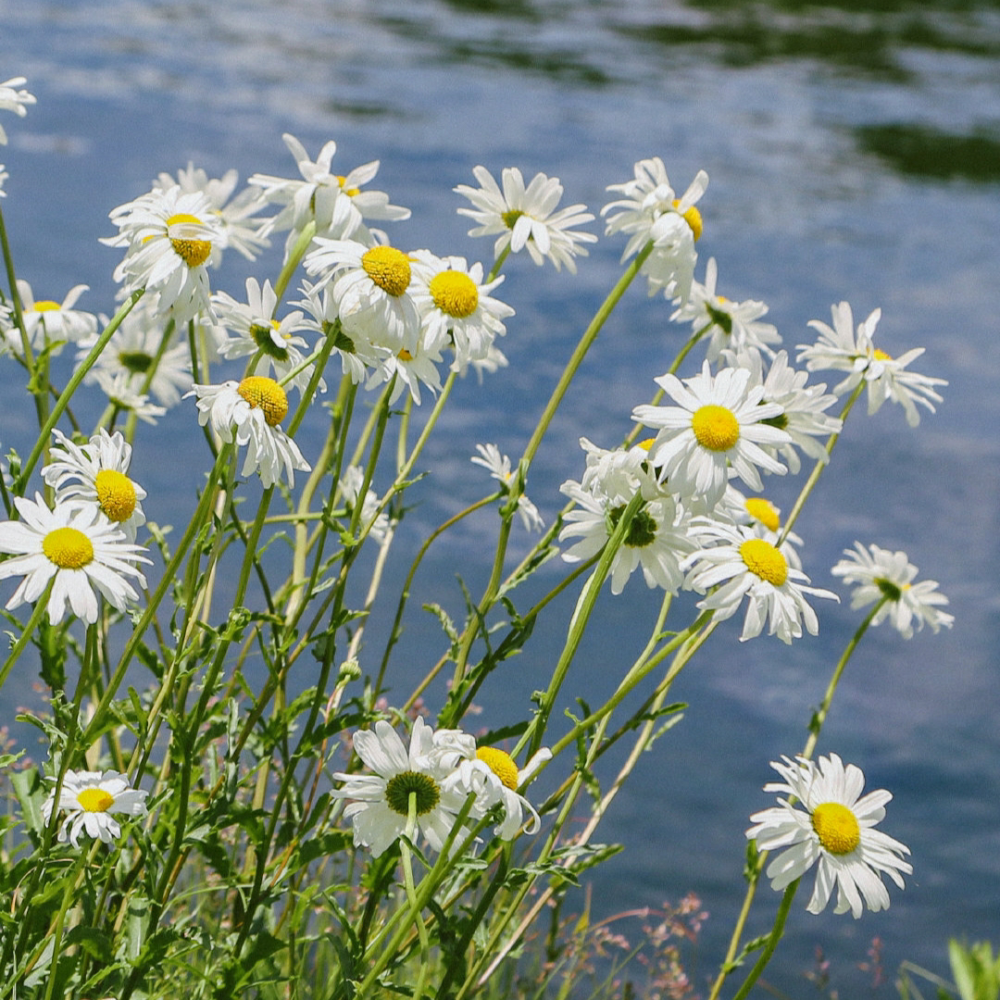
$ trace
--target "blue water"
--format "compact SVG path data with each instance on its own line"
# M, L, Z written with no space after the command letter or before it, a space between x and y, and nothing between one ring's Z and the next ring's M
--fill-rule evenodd
M111 208L145 191L155 174L194 162L212 173L293 173L280 133L294 132L312 152L334 137L345 169L378 157L379 184L414 216L392 230L397 242L480 258L489 247L469 241L452 186L470 181L476 163L560 176L570 201L601 206L606 185L626 179L638 158L659 154L681 188L700 167L710 172L701 259L718 258L723 293L766 300L787 347L812 339L804 324L846 297L859 318L882 306L878 343L891 354L926 346L916 370L950 380L942 407L913 431L890 404L872 420L857 412L836 451L834 465L798 525L814 584L839 589L827 570L856 539L902 549L950 597L955 629L904 641L886 626L869 634L849 669L819 746L863 765L871 785L894 791L884 829L912 848L914 875L886 913L853 919L795 911L770 981L793 996L812 989L801 976L822 942L842 996L866 993L869 977L856 969L873 935L883 939L888 973L906 958L944 972L947 935L1000 939L1000 741L997 716L1000 310L1000 11L994 4L886 2L794 5L723 2L348 2L324 0L59 3L25 0L2 5L0 79L24 74L39 101L24 121L3 116L11 142L0 154L10 173L4 209L21 272L40 297L59 298L78 281L92 286L80 305L109 312L118 252L99 246ZM611 810L600 837L628 848L594 875L594 909L599 916L697 891L712 914L699 948L699 976L718 962L738 903L747 816L767 804L768 761L797 750L833 663L860 619L844 604L822 608L821 635L786 648L774 639L739 645L735 622L718 630L674 692L690 705L683 722L657 744ZM511 368L481 388L465 381L426 457L433 474L399 539L397 579L424 532L483 493L484 481L468 462L476 442L491 441L516 456L567 353L616 275L621 243L601 239L574 278L512 260L503 294L518 310L503 344ZM579 435L611 447L629 427L631 406L648 398L684 334L668 326L666 306L634 289L606 328L569 396L532 473L529 493L548 518L561 506L558 483L580 475ZM607 601L566 691L597 702L626 668L656 599L635 579L617 601ZM199 472L185 457L192 413L175 409L136 452L134 474L150 493L146 511L161 522L183 517ZM519 718L561 643L563 624L553 622L482 701L487 725ZM476 592L489 568L475 561L494 520L485 514L442 544L424 574L427 591L459 613L456 561ZM18 395L2 408L0 442L24 447L31 427ZM236 261L214 283L238 295L246 271ZM772 498L787 510L799 483L780 482ZM416 645L433 631L416 621L406 637ZM752 934L766 929L766 890Z

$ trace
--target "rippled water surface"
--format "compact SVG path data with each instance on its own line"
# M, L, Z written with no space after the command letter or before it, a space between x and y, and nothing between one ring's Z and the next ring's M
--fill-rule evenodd
M638 158L659 154L682 189L699 167L710 173L701 254L719 260L720 289L732 298L763 298L788 347L812 339L805 324L848 298L858 318L881 306L878 342L890 355L925 346L916 370L950 380L943 405L914 431L892 405L873 418L853 417L816 496L798 525L812 582L839 590L827 570L855 539L901 549L951 597L955 629L906 641L884 627L869 635L852 663L820 744L862 764L872 785L894 791L885 828L913 849L914 876L886 914L812 917L797 907L773 982L795 997L813 990L801 976L819 942L834 960L835 985L846 996L867 992L869 977L855 968L875 934L883 939L888 972L908 958L943 971L947 935L1000 938L998 670L998 382L1000 375L1000 5L957 2L597 2L328 2L324 0L64 3L25 0L0 5L0 79L24 74L39 101L23 122L5 115L6 214L22 276L52 299L80 281L93 289L80 305L110 313L116 252L100 246L109 209L146 191L153 176L194 162L212 173L294 172L280 134L294 132L312 152L334 137L345 168L379 158L379 186L414 214L392 231L397 242L476 257L490 250L469 240L452 191L478 163L560 176L570 200L597 208ZM718 630L674 692L689 705L684 721L656 745L608 816L604 837L628 848L595 875L595 910L601 915L699 891L710 911L696 976L718 962L742 891L743 835L749 813L767 804L768 760L797 751L832 664L860 619L844 605L822 608L821 636L786 647L772 639L739 645L735 622ZM398 547L402 574L417 536L483 493L468 458L479 441L518 455L564 357L616 276L621 243L603 239L573 277L511 261L503 296L518 308L503 346L512 365L482 388L463 382L427 459L433 475ZM532 472L530 495L549 518L560 506L558 484L580 475L579 435L610 448L628 428L631 406L646 400L684 334L666 323L668 308L634 288L603 333ZM596 703L620 675L656 599L635 579L619 600L607 602L569 688ZM172 410L133 465L160 522L183 516L200 471L188 458L192 413ZM518 718L559 647L564 624L553 623L513 665L502 691L484 692L484 716L493 726ZM488 567L475 563L493 521L484 517L441 547L426 586L458 613L457 564L476 591ZM0 402L0 441L23 448L31 429L18 389ZM215 284L238 296L246 271L234 262ZM788 508L799 483L775 483L774 500ZM433 634L415 622L408 637Z

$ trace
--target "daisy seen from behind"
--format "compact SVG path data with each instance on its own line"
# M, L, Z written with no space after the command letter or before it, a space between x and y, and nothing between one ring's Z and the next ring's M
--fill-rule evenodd
M360 730L354 734L353 742L356 753L373 774L334 773L332 777L343 785L330 791L333 797L352 800L344 808L344 817L352 819L355 846L366 846L376 858L386 851L405 831L408 820L410 795L415 795L416 827L435 851L442 849L468 796L458 783L446 780L454 769L449 762L434 754L434 732L419 716L414 723L408 747L387 721L379 719L373 730Z
M57 429L52 432L57 444L50 450L50 462L42 470L43 481L56 490L55 504L81 507L94 505L113 523L120 527L130 542L135 542L137 528L147 521L140 502L146 497L146 491L127 476L132 456L132 448L118 431L111 435L102 427L85 445L77 445Z
M885 600L872 620L872 625L878 625L887 618L902 636L908 639L913 636L915 623L918 630L928 624L935 633L942 627L952 627L955 617L940 609L949 602L946 596L938 592L938 583L930 579L913 583L919 569L910 562L904 551L892 552L873 544L866 547L856 541L854 549L843 550L846 558L839 561L831 570L832 574L843 578L845 583L855 585L852 592L851 607L856 609Z
M844 765L835 753L816 762L801 757L793 761L786 757L770 764L785 780L764 785L764 792L784 793L789 798L779 798L779 805L751 815L753 826L745 833L763 852L786 848L770 862L765 872L776 892L784 889L816 865L816 880L807 911L818 914L826 907L836 886L837 900L834 913L850 912L858 919L866 905L873 913L889 907L889 896L881 877L884 872L901 890L904 886L902 874L912 874L912 866L902 858L909 848L874 828L885 816L885 804L893 798L887 790L876 790L862 797L864 774L856 765Z
M773 473L784 474L787 468L766 451L764 447L779 447L791 442L788 433L765 422L782 414L782 407L775 403L761 404L764 388L760 382L752 383L750 370L726 368L713 377L706 361L700 374L682 381L669 373L653 380L679 405L670 407L643 404L633 409L633 419L659 431L649 453L651 462L673 493L682 497L699 496L710 508L721 500L728 482L730 469L751 488L760 491L763 487L757 467Z
M290 487L294 485L294 471L310 471L311 467L305 460L294 441L279 426L289 410L286 392L275 380L265 376L250 375L239 382L233 380L217 385L195 385L189 395L195 395L201 426L209 425L222 441L247 447L247 453L240 473L245 477L257 471L264 487L269 488L279 481L283 472Z
M453 191L469 200L474 208L458 208L457 213L468 217L478 224L467 234L474 237L498 235L494 245L494 260L507 252L527 251L536 265L542 266L547 258L559 271L564 264L571 273L576 273L575 257L589 255L583 244L596 242L598 236L573 228L593 221L594 217L582 203L555 210L563 194L563 187L558 179L538 172L526 187L519 168L504 168L501 174L502 189L483 165L474 167L473 173L480 186L458 185Z
M26 106L36 104L36 97L26 90L18 89L27 82L26 77L15 77L0 83L0 110L12 111L20 117L26 117ZM7 144L7 136L2 125L0 125L0 144Z
M488 470L492 478L498 481L509 495L514 479L514 475L509 457L501 453L495 444L489 443L485 445L477 444L476 449L479 454L470 458L472 462ZM544 523L535 504L529 498L522 491L517 497L517 511L526 530L542 530Z
M63 810L66 814L58 834L59 843L68 841L77 849L81 832L108 845L121 835L121 828L114 814L132 817L145 816L147 791L133 788L126 774L111 770L102 772L66 770L57 805L53 791L42 807L43 820L47 825L54 810Z
M124 612L130 603L140 600L133 583L145 588L145 578L136 563L151 561L143 555L144 547L129 542L121 528L107 520L96 505L83 507L65 504L49 510L39 493L34 500L18 497L13 500L21 519L0 523L0 551L13 557L0 562L0 579L24 576L5 608L12 610L24 603L35 603L52 583L46 609L52 625L61 623L67 609L87 624L96 624L99 614L98 592L118 611Z

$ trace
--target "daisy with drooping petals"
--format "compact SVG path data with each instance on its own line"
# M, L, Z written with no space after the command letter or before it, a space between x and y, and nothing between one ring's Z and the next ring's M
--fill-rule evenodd
M495 444L477 444L476 449L479 455L470 457L472 462L488 470L492 478L498 481L509 494L514 477L509 457L501 453ZM523 525L528 530L542 530L544 523L534 503L523 492L518 496L517 509Z
M682 381L668 373L654 380L679 406L667 407L644 404L633 409L633 419L659 430L650 451L650 460L672 492L682 497L696 495L712 506L720 501L725 491L731 467L737 476L753 489L763 489L758 468L783 475L787 468L766 452L764 446L780 447L790 442L789 433L765 422L782 414L781 405L761 402L764 390L760 382L752 383L750 370L726 368L713 377L706 361L701 374Z
M36 104L36 98L26 90L15 90L27 82L26 77L15 77L0 83L0 110L12 111L20 117L26 117L26 105ZM0 144L7 144L7 136L1 124L0 127Z
M857 609L888 598L871 621L874 626L888 618L903 637L909 639L914 634L914 621L920 630L926 622L937 633L942 626L950 628L954 621L953 615L939 609L948 603L948 598L937 591L937 581L929 580L912 583L918 571L903 551L891 552L873 544L866 548L859 542L855 542L855 549L843 550L847 558L839 561L831 570L833 575L842 577L846 583L856 585L852 595L851 608Z
M289 410L287 396L282 388L273 378L253 375L239 381L228 381L220 385L195 385L189 395L196 395L200 425L209 425L223 442L235 441L238 446L248 446L241 474L244 478L256 470L265 489L273 486L285 472L289 486L294 486L294 470L310 471L311 467L305 460L294 441L281 429L280 424Z
M474 220L478 225L468 232L473 237L499 234L494 245L494 258L498 259L505 251L516 253L526 249L536 265L542 266L546 258L559 270L564 264L571 273L576 273L575 257L589 255L582 244L596 242L597 236L571 228L593 221L594 217L581 203L554 212L564 190L558 179L539 172L526 187L519 168L506 168L501 172L502 190L487 169L481 165L474 168L473 173L480 185L479 189L460 184L453 190L470 201L475 208L458 208L458 213Z
M890 900L881 876L885 872L901 890L904 886L902 874L912 874L912 866L901 857L910 852L906 846L874 828L885 816L884 806L893 796L883 789L862 796L865 775L856 765L844 765L836 754L813 761L803 758L770 763L784 780L764 785L764 791L782 793L796 800L778 798L780 805L757 813L749 817L756 825L745 832L748 839L755 839L760 850L767 851L788 848L771 861L765 872L774 890L781 891L817 864L817 873L813 894L806 909L817 914L827 906L836 885L838 898L834 913L850 912L859 919L865 906L873 912L888 908Z
M389 400L390 406L396 402L404 390L408 390L413 402L419 406L421 402L420 384L425 384L435 395L441 388L440 374L437 365L443 360L439 348L426 346L420 342L412 352L404 348L395 353L387 351L381 354L365 386L369 389L382 384L392 382Z
M133 788L127 776L114 770L100 772L67 770L63 780L57 806L53 792L42 806L42 816L46 825L50 820L54 809L64 810L66 814L58 835L59 842L69 841L75 849L79 847L78 840L82 832L109 845L121 835L121 828L114 814L137 817L146 815L146 791Z
M374 346L362 332L355 330L353 336L349 336L345 331L339 317L338 305L327 282L315 284L305 281L301 287L306 298L296 303L304 310L301 328L314 331L326 338L333 338L334 344L331 353L340 357L343 374L350 376L353 383L357 384L364 380L370 368L376 366L385 351Z
M56 505L97 506L107 519L120 527L130 542L134 542L137 528L147 521L140 502L146 497L146 491L126 475L131 461L132 449L119 431L111 435L102 427L85 445L78 446L57 429L52 432L58 444L50 450L50 463L42 469L43 481L56 490Z
M105 369L98 369L96 365L92 372L94 379L107 397L110 404L117 408L129 413L134 413L136 417L147 423L155 425L158 418L166 413L166 408L152 403L147 394L139 391L137 379L123 371L113 373Z
M72 613L89 625L97 623L99 609L96 590L119 611L125 611L129 603L139 601L139 596L128 577L145 588L145 578L135 563L151 561L142 554L145 549L128 541L122 530L107 519L96 506L80 507L64 505L50 511L39 493L35 500L15 496L13 501L22 520L0 523L0 551L13 556L0 563L0 580L15 576L24 577L6 607L10 611L26 602L33 603L52 585L47 604L48 617L53 626L61 622L68 605Z
M16 283L22 306L22 316L32 350L39 350L48 344L82 341L96 333L98 318L93 314L73 308L82 293L88 290L88 286L83 284L74 286L66 295L61 303L50 300L35 300L30 284L19 278ZM7 330L7 345L15 354L20 355L22 347L19 330ZM57 354L60 348L56 348L52 353Z
M434 731L419 716L414 723L408 749L389 723L383 720L376 722L374 731L362 730L354 734L354 748L361 759L375 774L363 775L339 772L332 777L344 784L330 793L333 797L353 800L345 807L344 816L353 820L355 846L367 846L377 858L393 844L406 829L411 793L416 798L416 826L434 850L442 850L468 794L454 782L445 782L453 768L432 754L434 747Z
M207 267L215 245L224 239L221 225L206 196L202 192L184 193L178 184L166 190L156 189L111 211L110 218L119 228L118 236L101 239L105 245L126 248L125 256L114 272L115 281L123 281L122 294L126 296L139 289L154 297L157 311L161 316L170 311L178 323L186 322L202 310L211 317L210 288Z
M802 571L795 568L780 548L760 536L752 526L731 525L708 519L699 525L698 535L705 545L685 562L689 570L684 586L707 595L697 607L713 611L715 620L723 620L735 615L746 596L748 604L740 640L745 641L760 635L765 624L769 622L769 632L787 644L803 635L802 625L812 635L818 634L818 620L805 595L840 600L835 593L806 585L810 580Z

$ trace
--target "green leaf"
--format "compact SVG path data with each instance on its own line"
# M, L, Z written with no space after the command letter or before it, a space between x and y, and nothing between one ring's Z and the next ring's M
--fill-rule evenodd
M65 939L67 945L77 945L93 958L98 961L104 963L111 962L113 955L111 941L106 934L96 928L79 925L70 930Z

